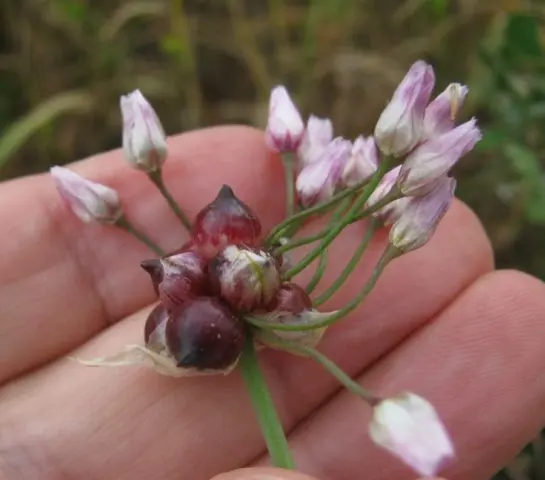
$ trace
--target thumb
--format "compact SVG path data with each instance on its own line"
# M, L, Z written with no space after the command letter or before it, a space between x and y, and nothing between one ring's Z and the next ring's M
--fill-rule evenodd
M211 480L320 480L315 477L311 477L307 475L298 472L287 470L272 468L245 468L221 474L212 478Z

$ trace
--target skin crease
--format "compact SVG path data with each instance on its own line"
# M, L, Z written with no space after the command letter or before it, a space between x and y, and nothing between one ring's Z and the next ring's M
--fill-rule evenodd
M148 275L138 265L152 254L124 232L95 225L81 225L63 206L47 174L12 180L0 185L0 222L2 226L0 267L0 480L25 479L53 480L69 478L137 480L149 478L207 480L252 479L319 480L378 479L415 479L415 474L370 443L365 432L370 410L309 360L267 350L261 353L262 364L286 429L301 474L260 469L266 464L265 449L238 372L226 377L171 379L137 368L87 368L65 358L67 354L91 358L118 351L123 345L142 341L144 321L155 299ZM457 461L442 474L452 480L484 480L513 457L545 422L545 374L541 371L545 356L540 339L545 335L545 296L542 282L515 271L493 272L492 250L477 218L459 201L452 206L428 245L399 259L389 266L370 297L356 312L328 331L319 348L362 384L388 396L408 389L426 397L435 405L451 433L458 453ZM220 127L169 138L170 156L165 166L165 180L191 217L214 198L223 182L232 186L236 194L259 214L265 232L283 218L282 164L264 148L263 133L244 127ZM128 217L169 251L179 247L188 237L143 174L128 168L118 150L71 165L77 172L119 190ZM338 308L356 293L386 243L386 232L379 232L360 266L324 310ZM353 225L335 242L320 293L336 278L364 233L364 225ZM304 285L313 272L309 270L296 279ZM223 472L251 466L258 467L228 474ZM306 235L320 226L309 225Z

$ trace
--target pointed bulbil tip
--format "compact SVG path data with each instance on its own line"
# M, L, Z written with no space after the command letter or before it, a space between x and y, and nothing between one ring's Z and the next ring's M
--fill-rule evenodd
M223 184L217 195L216 199L229 199L236 198L236 196L234 193L233 189L229 186L225 184Z
M143 269L150 275L154 290L157 295L159 294L159 285L163 279L163 267L159 259L147 259L140 263L141 268Z

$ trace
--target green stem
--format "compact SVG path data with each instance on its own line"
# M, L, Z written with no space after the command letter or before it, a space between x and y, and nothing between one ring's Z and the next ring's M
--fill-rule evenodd
M275 249L274 252L279 255L287 252L295 248L309 244L321 239L327 234L327 229L320 232L311 236L291 241Z
M302 271L313 261L319 256L324 249L328 247L346 226L352 223L353 218L363 206L375 189L384 175L388 170L390 166L390 162L385 159L382 163L370 182L359 195L352 206L346 214L344 219L332 228L322 240L319 246L314 250L310 252L303 258L301 262L287 271L284 279L288 280Z
M239 363L241 371L249 393L251 401L264 437L272 462L276 467L288 469L294 469L294 464L284 432L266 383L260 369L257 356L255 350L252 336L250 335L246 343L245 349Z
M295 174L294 170L295 168L295 162L294 155L290 152L284 154L282 159L284 166L285 181L286 197L286 218L292 217L295 211Z
M174 213L189 232L191 229L191 223L186 215L182 210L170 193L166 187L164 183L161 168L147 173L149 178L153 182L167 202L169 206Z
M371 276L358 295L342 308L333 313L329 316L320 320L303 324L295 325L291 324L271 323L252 316L248 316L244 317L247 322L263 330L284 331L304 331L317 329L326 327L334 323L350 313L359 306L375 286L380 276L390 261L399 255L399 251L393 247L389 245L377 263Z
M316 270L306 288L306 292L310 295L318 285L322 278L324 273L327 266L327 250L324 250L321 255L318 266Z
M371 406L373 406L380 402L380 398L364 388L355 381L330 359L326 356L314 348L292 342L272 339L267 341L267 345L282 349L302 356L306 356L312 359L322 366L327 371L332 375L351 392L360 397Z
M354 253L350 261L341 274L330 287L313 301L313 306L317 307L321 305L331 298L339 289L344 283L356 267L363 255L377 229L378 221L373 219L370 224L362 241Z
M351 195L363 186L359 185L340 192L327 202L322 203L310 208L301 211L277 225L271 232L266 239L266 243L270 245L276 240L278 240L278 236L292 224L304 220L309 216L327 211L341 200Z
M136 229L126 218L122 216L116 221L115 226L116 226L128 232L134 237L144 244L151 250L159 256L164 256L165 252L157 245L145 234L139 230Z

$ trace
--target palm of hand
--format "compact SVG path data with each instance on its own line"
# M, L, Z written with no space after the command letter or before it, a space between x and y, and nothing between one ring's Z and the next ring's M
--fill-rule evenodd
M43 175L5 183L0 189L0 222L3 226L0 291L0 381L0 478L206 479L227 470L266 462L264 446L239 375L176 380L134 368L106 369L85 368L64 358L70 351L87 358L111 353L124 344L141 341L143 323L154 297L147 277L137 266L149 253L123 232L93 226L83 227L62 208L50 179ZM545 378L542 374L545 299L541 282L518 272L494 272L490 245L477 219L467 208L457 202L427 246L400 259L387 269L369 300L349 318L329 330L320 348L354 378L385 395L409 389L428 398L436 405L454 439L459 459L446 474L450 479L487 478L537 432L544 421ZM370 411L311 361L268 350L261 356L299 468L322 479L348 480L368 474L374 479L413 478L412 473L370 444L365 431ZM212 198L221 183L231 184L239 196L257 211L266 229L282 219L281 165L265 152L261 134L246 128L230 127L197 132L172 139L166 179L191 215ZM178 247L185 240L167 208L143 176L126 170L117 151L78 163L75 170L119 189L130 217L146 227L169 250ZM362 225L354 225L334 245L324 286L339 274L362 236ZM326 308L334 309L346 302L369 272L385 240L383 235L370 250L368 258Z

